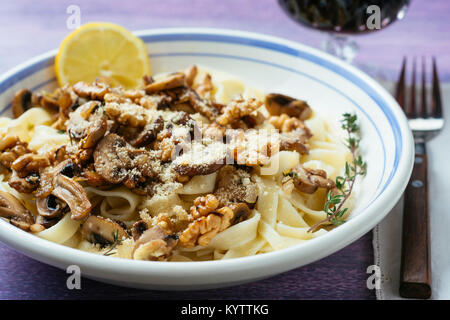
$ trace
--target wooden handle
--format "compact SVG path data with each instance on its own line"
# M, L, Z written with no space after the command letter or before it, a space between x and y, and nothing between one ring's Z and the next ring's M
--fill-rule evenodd
M427 160L425 144L416 144L416 151L415 162L411 178L405 192L404 203L402 246L400 289L400 295L405 298L413 298L426 299L431 296L431 276L430 253L429 217L428 202Z

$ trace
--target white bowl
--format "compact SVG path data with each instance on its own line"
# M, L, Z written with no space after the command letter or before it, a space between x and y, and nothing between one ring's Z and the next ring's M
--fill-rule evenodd
M395 205L407 184L413 166L413 140L405 116L391 95L376 82L363 73L333 57L315 49L290 41L258 34L228 30L183 28L179 29L159 29L136 32L148 45L153 73L178 70L194 63L211 67L237 75L253 86L268 92L280 92L307 100L314 110L338 120L344 111L353 111L358 114L363 136L361 147L364 157L368 164L368 173L360 185L356 206L349 221L328 233L305 243L282 250L256 256L220 261L194 262L157 262L128 260L96 255L59 245L24 232L0 219L0 240L26 255L45 263L64 269L73 264L80 266L83 276L111 283L130 287L172 290L187 290L228 286L264 278L311 263L335 252L354 241L374 227ZM0 113L7 116L15 90L26 87L34 90L51 89L56 86L53 64L56 51L51 51L13 69L0 78L0 108L4 108Z

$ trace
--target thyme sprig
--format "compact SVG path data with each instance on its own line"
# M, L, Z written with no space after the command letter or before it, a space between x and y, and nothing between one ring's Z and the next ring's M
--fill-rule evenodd
M335 182L336 188L328 192L325 204L324 205L324 211L327 215L327 217L312 226L307 232L313 232L323 224L326 223L330 223L336 225L340 225L345 222L344 217L348 210L349 209L343 207L345 203L349 198L353 190L357 176L364 176L366 173L367 165L359 154L360 133L360 129L357 123L357 118L356 114L344 113L342 121L342 128L347 132L346 147L350 150L352 157L352 164L346 161L345 168L345 172L344 176L337 176Z
M104 254L105 256L109 256L115 253L115 252L112 251L119 245L122 244L122 240L119 237L119 230L116 230L113 234L113 242L110 247Z

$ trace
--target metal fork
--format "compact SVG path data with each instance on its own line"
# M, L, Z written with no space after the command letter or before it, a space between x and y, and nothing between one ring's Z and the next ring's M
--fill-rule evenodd
M416 58L413 59L412 80L409 103L405 102L406 88L405 80L406 58L404 58L396 92L396 99L408 118L409 124L414 136L415 146L415 160L411 178L405 191L403 223L401 268L399 293L402 297L428 299L431 295L431 277L429 219L427 165L426 143L440 132L444 125L440 88L435 57L432 58L432 93L431 104L428 104L427 99L425 59L422 57L420 103L416 102Z

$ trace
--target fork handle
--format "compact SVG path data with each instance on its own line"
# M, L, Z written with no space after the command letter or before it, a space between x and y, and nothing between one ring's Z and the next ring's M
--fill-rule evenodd
M430 253L429 213L428 206L428 196L427 161L426 148L424 143L416 143L415 147L416 149L415 160L411 178L405 191L404 204L401 265L400 286L399 290L402 297L411 298L428 299L431 295L431 276Z

